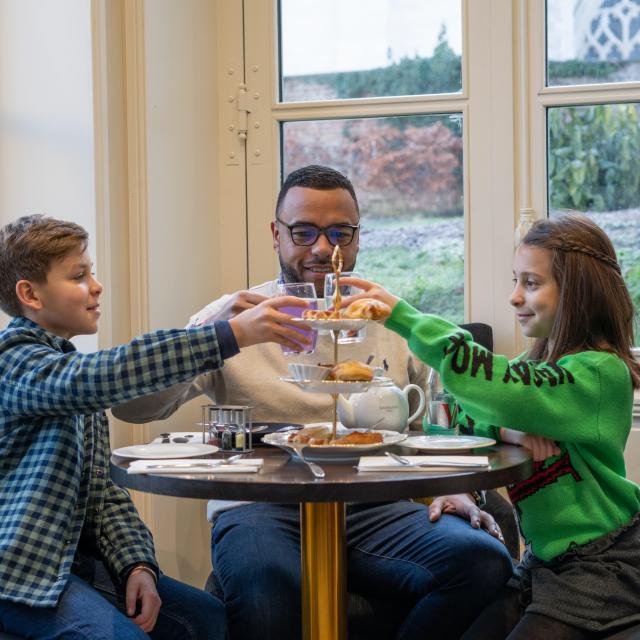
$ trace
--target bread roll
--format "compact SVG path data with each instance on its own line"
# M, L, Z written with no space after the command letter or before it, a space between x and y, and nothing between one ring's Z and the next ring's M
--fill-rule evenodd
M372 368L361 362L353 360L347 360L334 366L331 370L326 380L339 381L368 381L372 380L374 373Z
M379 320L387 318L391 314L391 309L386 303L373 299L364 298L354 301L344 310L343 317L351 319L362 319Z

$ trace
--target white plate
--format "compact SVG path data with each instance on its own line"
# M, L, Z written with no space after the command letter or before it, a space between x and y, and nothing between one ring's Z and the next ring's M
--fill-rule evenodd
M425 435L423 436L415 436L409 437L401 443L403 447L425 451L457 451L468 450L490 446L496 444L495 440L485 437L461 435L457 436L437 435Z
M274 433L265 435L263 439L264 443L279 447L289 452L292 457L298 458L297 449L303 449L303 454L306 459L317 462L326 462L349 463L358 460L361 455L367 452L376 451L401 442L405 440L408 436L393 431L377 430L383 437L383 442L372 444L320 445L297 445L286 441L291 433ZM363 429L356 429L350 430L339 424L337 431L339 435L345 435L353 431L367 431ZM331 426L330 422L306 424L305 427L322 426Z
M143 459L159 459L182 458L201 456L211 454L218 451L218 447L206 444L190 443L151 443L153 444L135 445L120 448L113 451L113 454L126 458Z
M358 393L366 391L369 387L372 381L340 381L318 380L299 380L287 377L283 377L279 380L295 384L305 391L316 393Z
M303 323L315 329L322 330L333 330L337 331L342 330L358 330L365 326L371 320L363 319L312 319L294 318L292 322Z

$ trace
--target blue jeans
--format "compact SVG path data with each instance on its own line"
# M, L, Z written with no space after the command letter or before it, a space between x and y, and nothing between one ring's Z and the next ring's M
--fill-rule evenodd
M507 548L484 531L473 529L468 522L456 516L444 515L436 524L429 521L427 508L422 504L406 502L349 505L347 512L347 545L348 591L391 603L398 614L397 640L414 640L418 638L457 639L504 585L512 574L512 564ZM301 636L299 507L295 505L275 505L262 503L237 507L221 514L215 522L212 532L212 559L224 596L230 633L233 640L274 640L283 638L293 640Z
M100 562L90 583L76 575L71 575L56 608L37 608L0 599L0 629L12 633L42 640L62 639L67 640L139 640L149 638L167 640L224 640L226 636L225 608L220 601L205 592L161 575L157 588L162 604L155 627L148 636L126 616L121 590L114 584Z

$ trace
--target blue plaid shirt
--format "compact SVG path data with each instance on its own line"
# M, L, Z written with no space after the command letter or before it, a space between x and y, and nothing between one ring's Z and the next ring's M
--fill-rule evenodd
M52 334L25 318L17 317L0 334L0 598L40 607L55 606L70 574L71 566L80 540L104 561L114 575L123 577L123 572L134 563L146 562L157 568L152 536L139 517L127 492L113 483L109 474L109 432L105 409L222 366L223 358L237 353L237 346L227 322L189 330L156 331L119 347L90 354L79 354L72 343Z

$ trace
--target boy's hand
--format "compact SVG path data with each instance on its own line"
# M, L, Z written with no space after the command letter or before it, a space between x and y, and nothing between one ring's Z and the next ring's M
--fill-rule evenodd
M383 302L393 309L400 299L389 292L381 286L377 284L360 278L349 277L345 277L340 279L341 284L352 286L362 289L365 292L346 297L342 302L342 307L345 308L352 302L358 299L367 298L372 298Z
M555 441L541 436L526 433L502 427L500 429L500 438L505 442L518 445L528 449L531 451L534 462L538 462L543 461L552 456L560 455L561 452Z
M443 513L450 514L454 514L468 520L473 528L482 528L494 537L504 543L504 539L501 530L492 515L480 509L468 494L459 494L457 495L443 496L435 498L429 506L429 518L431 522L437 521Z
M304 347L311 344L312 340L286 323L291 320L292 316L277 310L282 307L308 307L309 303L304 299L293 296L280 296L274 298L270 298L230 319L229 323L240 348L255 344L266 342L275 342L286 346L296 351L300 351ZM300 329L310 330L307 325L299 324Z
M160 609L162 603L157 591L154 578L145 571L136 572L129 576L126 585L125 601L127 616L146 633L152 631L155 625ZM140 610L136 616L136 608L138 603L140 603Z

